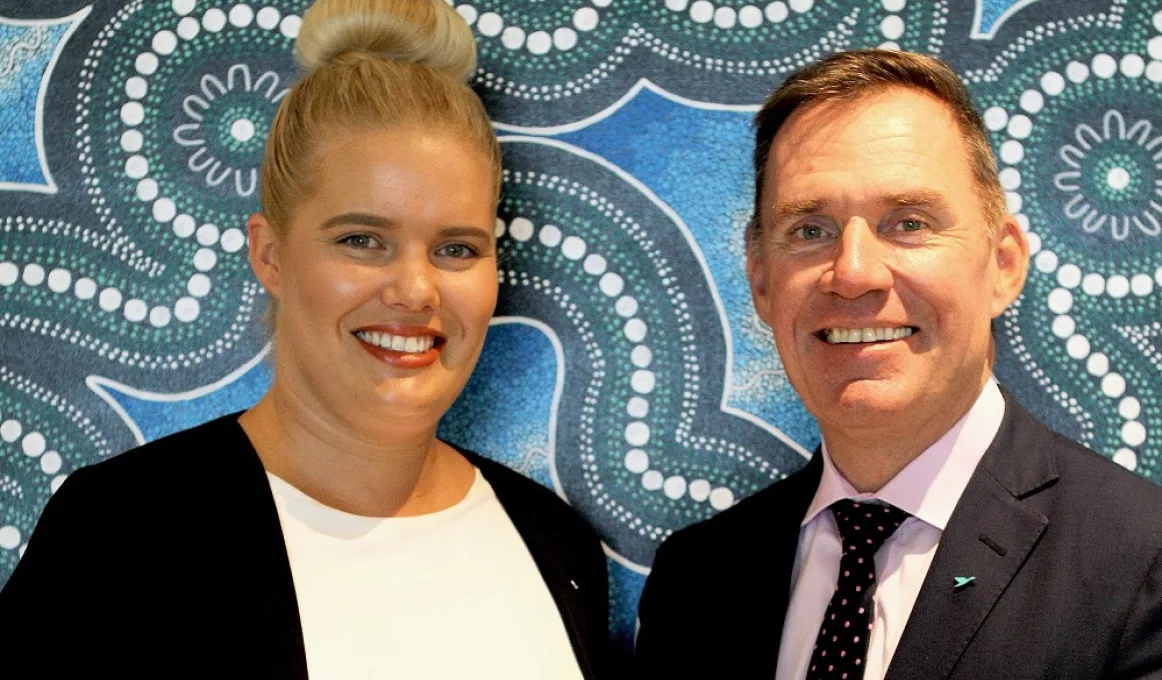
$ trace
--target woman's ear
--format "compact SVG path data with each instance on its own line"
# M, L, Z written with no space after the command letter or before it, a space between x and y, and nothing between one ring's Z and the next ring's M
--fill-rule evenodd
M281 281L279 259L279 239L272 226L262 213L254 213L248 220L247 224L249 261L256 276L273 300L279 298Z

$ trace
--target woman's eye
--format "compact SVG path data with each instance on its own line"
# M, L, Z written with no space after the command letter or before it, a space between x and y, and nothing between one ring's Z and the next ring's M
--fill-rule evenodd
M340 239L339 243L358 249L367 249L376 247L380 244L372 235L366 234L351 234Z
M442 256L460 259L475 257L477 253L476 249L466 244L455 243L446 245L440 248L436 253Z

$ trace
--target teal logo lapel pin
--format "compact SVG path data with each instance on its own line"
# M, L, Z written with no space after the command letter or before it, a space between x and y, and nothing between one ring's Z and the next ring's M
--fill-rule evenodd
M960 591L971 585L976 580L976 576L954 576L954 585L953 587L954 591Z

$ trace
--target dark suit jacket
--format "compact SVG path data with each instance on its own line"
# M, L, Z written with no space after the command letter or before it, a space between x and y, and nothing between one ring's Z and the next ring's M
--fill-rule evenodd
M306 663L294 585L277 512L263 466L234 414L155 442L72 474L48 503L25 553L0 597L0 644L5 650L0 677L74 678L89 677L307 678ZM487 479L526 544L556 602L585 678L609 678L607 573L604 553L593 530L552 492L494 462L462 450ZM446 653L457 653L453 641Z
M947 526L886 676L892 680L1085 679L1162 677L1162 489L1042 426L1006 393L1006 412L1000 431L972 477ZM818 486L822 469L820 455L802 470L707 521L673 534L659 549L641 601L637 661L640 678L692 677L773 680L791 585L790 581L802 520ZM954 591L954 576L977 576L973 585Z

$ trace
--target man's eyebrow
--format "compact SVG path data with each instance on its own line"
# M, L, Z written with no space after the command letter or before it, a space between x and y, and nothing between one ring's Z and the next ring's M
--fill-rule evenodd
M818 213L827 205L827 202L821 199L803 199L783 202L778 203L775 207L773 215L775 220L781 220L793 217L798 217L806 215Z
M337 226L349 226L353 225L383 228L395 228L399 225L393 220L381 216L365 213L354 212L350 213L345 213L331 217L326 220L321 224L321 228L325 229Z
M947 208L948 204L943 195L935 191L922 189L913 191L906 191L887 195L882 199L885 204L901 207L926 207Z

